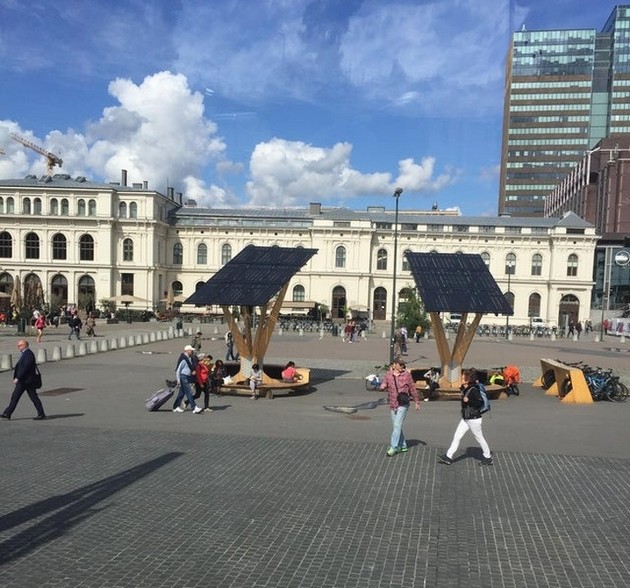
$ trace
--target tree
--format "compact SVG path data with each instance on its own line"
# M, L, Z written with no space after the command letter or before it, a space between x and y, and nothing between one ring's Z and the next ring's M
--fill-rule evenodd
M401 290L400 295L401 299L398 306L398 311L396 319L399 326L405 326L409 333L413 333L418 325L422 326L424 333L430 328L430 321L425 311L423 303L419 297L415 288L408 286Z

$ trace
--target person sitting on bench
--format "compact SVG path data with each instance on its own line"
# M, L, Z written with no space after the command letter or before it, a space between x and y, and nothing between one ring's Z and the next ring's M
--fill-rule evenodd
M281 375L283 382L294 383L302 379L302 376L298 372L293 361L289 361L282 372Z

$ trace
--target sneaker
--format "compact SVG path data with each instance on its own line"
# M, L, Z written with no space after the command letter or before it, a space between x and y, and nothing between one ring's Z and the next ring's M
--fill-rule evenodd
M446 465L451 465L453 462L451 458L450 458L445 454L441 455L438 455L438 462L439 462Z
M403 453L408 452L408 447L406 446L399 448L399 452Z
M393 456L398 453L398 450L392 447L389 447L386 452L386 455L389 456Z
M204 412L212 412L213 410L214 409L208 407L204 409Z
M185 411L179 406L175 408L174 407L173 412L178 413L182 413Z
M204 411L203 410L201 407L197 406L191 411L195 414L198 414Z
M493 461L492 456L491 456L487 458L482 456L481 460L480 465L487 466L489 466L493 465Z

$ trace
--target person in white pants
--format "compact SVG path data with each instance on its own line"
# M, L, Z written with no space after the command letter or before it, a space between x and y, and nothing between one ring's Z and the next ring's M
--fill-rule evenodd
M481 448L483 453L481 465L493 465L492 455L488 444L483 435L482 428L482 418L481 409L484 403L477 385L477 372L473 368L462 372L462 385L461 389L462 393L461 406L462 418L455 431L451 444L446 453L438 456L438 461L446 465L451 465L453 462L453 457L457 451L461 440L467 431L470 430Z

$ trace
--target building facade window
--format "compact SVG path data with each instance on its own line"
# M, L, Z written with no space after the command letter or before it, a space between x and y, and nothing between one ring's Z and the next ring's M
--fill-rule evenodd
M293 289L292 296L292 300L295 302L304 302L305 300L305 288L301 285L296 285Z
M53 236L52 241L52 260L63 260L67 259L67 239L62 233L58 233Z
M120 202L119 205L118 210L118 214L119 218L126 218L127 216L127 204L124 202Z
M232 250L231 245L227 244L223 244L221 251L221 265L225 265L231 261L232 257Z
M541 298L540 294L536 293L532 293L529 298L528 307L528 317L539 317L541 314Z
M487 252L483 252L479 255L481 255L482 260L486 266L487 267L489 268L490 266L490 259L491 261L490 254Z
M403 253L402 264L402 271L409 271L409 263L407 257L407 253L411 251L406 249Z
M200 243L197 248L197 265L207 265L208 261L208 246L204 243Z
M4 232L0 232L0 258L12 258L12 239L11 235L6 231L2 231Z
M387 257L388 255L386 250L384 249L379 249L377 253L377 270L387 270Z
M129 262L133 261L134 255L134 244L132 238L125 238L123 241L123 261Z
M173 265L183 265L183 244L178 242L173 245Z
M175 297L180 296L183 294L183 286L181 282L179 281L173 281L172 286L173 294Z
M130 273L121 273L121 295L127 295L134 296L134 274Z
M340 268L346 268L346 250L344 246L337 246L335 254L335 267Z
M531 275L534 276L542 276L542 263L543 259L541 254L535 254L532 256ZM537 314L532 316L538 316Z
M137 203L132 201L129 205L129 218L136 219L137 217Z
M82 261L93 261L95 251L94 240L92 236L87 234L85 234L80 237L79 242L79 259Z
M15 210L15 205L13 197L8 197L6 203L6 210L7 214L13 214Z
M23 203L23 214L28 215L32 214L31 213L31 202L30 198L24 198Z
M88 215L91 216L96 216L97 208L96 200L92 199L90 199L88 203Z
M35 198L33 202L33 213L36 215L41 215L42 213L42 202L41 198Z
M77 205L77 215L80 216L86 216L87 209L86 207L86 203L84 199L79 199Z
M51 306L58 307L68 303L68 283L66 278L60 274L56 274L51 281Z
M578 274L578 257L575 253L568 256L567 265L567 276L572 277L576 277Z
M59 203L57 199L53 197L50 201L50 215L58 215L59 213Z
M60 204L61 214L63 216L68 216L69 214L69 203L68 199L65 198L61 200L61 206Z
M26 235L25 240L25 259L39 259L40 255L40 240L37 234L31 232Z
M514 275L516 272L516 256L513 252L506 255L505 262L506 260L505 267L505 275L509 274Z

